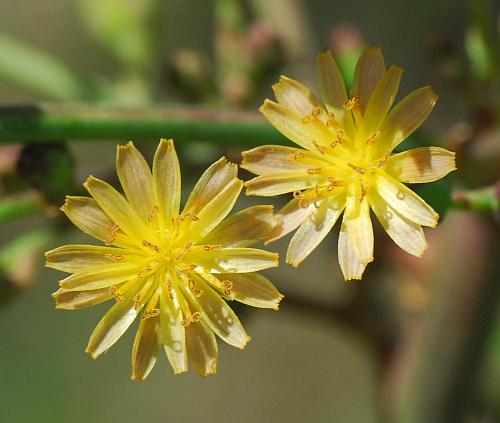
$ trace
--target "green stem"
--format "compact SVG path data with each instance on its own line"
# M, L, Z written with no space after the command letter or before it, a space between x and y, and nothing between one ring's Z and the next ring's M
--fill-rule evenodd
M183 143L190 141L202 141L222 145L235 145L281 144L289 143L283 136L257 114L248 112L186 107L177 107L171 106L135 109L93 105L63 103L65 104L42 104L26 106L0 107L0 142L31 142L53 140L110 140L122 142L131 139L157 140L162 137L174 138Z
M493 186L470 191L458 192L454 193L451 207L458 209L464 209L482 213L489 213L498 214L500 209L500 183L496 186Z

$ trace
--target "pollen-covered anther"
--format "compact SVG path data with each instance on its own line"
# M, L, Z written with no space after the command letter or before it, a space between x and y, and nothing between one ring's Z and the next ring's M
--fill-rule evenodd
M151 211L147 213L147 218L149 222L153 219L154 215L159 211L159 207L156 205L154 205Z
M369 144L377 139L380 134L380 131L376 131L366 139L365 143L368 144Z
M231 294L231 291L233 287L233 283L232 282L228 280L224 280L222 284L224 294L228 296Z
M311 114L303 118L303 123L306 124L310 123L311 122L318 117L321 113L321 108L318 106L314 106L316 107L313 107Z
M328 179L329 185L328 183L327 191L332 191L334 188L339 186L339 181L335 180L334 177L329 176Z
M124 295L119 289L115 287L111 287L110 292L111 290L111 293L117 302L123 302L124 300Z
M105 258L112 261L118 262L123 261L124 257L123 255L117 255L109 254L105 254Z
M191 211L190 211L183 216L191 218L192 221L197 221L200 219Z
M217 249L221 247L220 245L203 245L202 249L205 251L211 251Z
M352 168L353 170L362 175L366 174L365 173L365 169L358 166L354 165L350 163L348 163L348 166Z
M159 252L159 246L156 245L146 240L143 240L142 243L142 245L151 249L156 252Z
M390 155L390 152L388 151L386 151L384 158L380 160L377 164L377 167L380 168L384 166L388 159Z
M308 208L310 204L310 202L309 201L304 199L300 199L298 204L300 208Z
M317 174L321 173L322 168L309 168L311 169L307 169L307 173L311 175Z
M335 115L334 114L330 112L329 114L328 112L328 118L326 122L327 127L331 128L332 127L338 127L340 126L336 119Z
M105 245L111 245L115 240L116 235L115 235L118 230L120 229L118 225L115 222L111 228L110 232L111 232L109 237L105 240Z
M325 154L325 148L317 143L316 141L313 141L313 143L316 148L321 154Z
M151 272L152 268L153 267L149 265L147 266L139 272L137 276L142 279L143 278L149 273Z
M346 101L343 106L345 110L352 110L360 106L361 104L361 98L358 96L356 96Z
M293 197L297 199L303 199L304 197L304 193L303 195L302 191L298 190L297 191L293 191Z
M199 322L201 319L201 313L199 312L194 312L191 316L191 321L194 323Z
M290 153L287 158L288 161L300 161L303 157L304 159L304 154L300 152L293 152L295 153Z
M149 310L147 310L142 314L141 319L143 320L155 317L159 315L160 313L160 309L156 308Z

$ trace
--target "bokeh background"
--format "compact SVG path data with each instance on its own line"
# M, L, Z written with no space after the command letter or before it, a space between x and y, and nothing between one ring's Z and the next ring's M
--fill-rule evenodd
M429 120L406 145L440 145L458 152L459 172L419 192L443 215L440 227L427 231L430 247L421 260L399 251L377 227L374 264L369 267L362 282L345 283L337 266L336 231L296 270L285 264L266 273L286 296L279 312L236 308L253 340L243 352L220 343L219 374L203 379L193 372L175 377L165 359L161 359L145 383L129 381L133 328L108 352L94 362L83 351L89 336L108 304L77 312L55 311L51 294L62 274L43 268L42 251L67 243L91 241L68 226L57 210L65 194L75 194L89 173L113 181L115 145L129 139L52 140L27 147L6 140L0 147L0 335L0 422L103 422L107 421L238 422L500 422L500 315L498 305L500 290L499 206L500 154L500 93L499 6L495 1L479 0L362 1L314 0L71 0L0 0L0 103L4 105L83 101L93 106L145 108L164 103L255 111L264 98L271 96L270 84L282 73L314 86L314 59L317 52L331 47L348 79L363 44L381 45L387 62L405 68L401 94L430 83L441 98ZM240 150L252 147L252 143L217 143L188 138L177 140L186 194L206 166L223 154L238 162ZM136 139L138 146L150 159L158 139ZM283 256L289 237L271 246ZM236 207L241 208L261 201L242 197Z

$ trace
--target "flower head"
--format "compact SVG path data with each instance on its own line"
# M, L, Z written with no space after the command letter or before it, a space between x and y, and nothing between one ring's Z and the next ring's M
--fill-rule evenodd
M357 63L351 95L348 96L338 68L330 52L320 53L317 58L317 73L322 102L307 87L296 81L283 76L273 87L278 103L266 100L260 110L277 129L302 148L293 148L281 146L263 146L243 153L242 167L258 175L246 184L248 195L271 196L293 192L293 198L278 214L282 224L269 240L277 239L298 228L289 245L286 261L296 266L305 259L330 231L339 217L343 214L338 245L338 255L341 268L346 280L361 278L367 264L373 260L373 232L370 214L370 207L390 237L404 250L416 256L421 256L427 246L421 226L435 227L439 216L428 204L402 183L430 182L442 178L455 168L454 153L438 147L419 148L396 154L392 151L425 121L438 99L429 86L413 91L392 108L403 70L395 66L386 69L380 48L366 48Z
M115 303L98 324L91 336L86 350L95 358L108 349L120 338L137 317L141 315L132 353L132 379L145 379L154 366L159 349L163 345L174 372L178 374L187 370L189 361L202 376L216 372L217 348L214 333L233 346L243 348L250 339L236 316L225 300L235 300L257 307L277 309L282 296L266 278L253 272L279 265L277 254L248 247L266 236L276 224L271 206L255 206L228 216L244 184L237 177L237 167L222 158L208 168L195 186L182 212L180 212L181 185L178 159L171 140L161 140L155 155L152 172L143 157L132 143L118 147L116 163L119 179L125 193L126 199L107 183L91 176L84 185L92 197L67 197L62 210L73 223L84 232L103 242L103 246L83 245L69 245L60 247L46 253L47 266L73 274L60 281L60 289L53 294L57 308L73 310L91 306L114 298Z

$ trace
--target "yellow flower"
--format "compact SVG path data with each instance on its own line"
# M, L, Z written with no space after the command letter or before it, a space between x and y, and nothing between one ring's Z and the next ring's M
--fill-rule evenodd
M346 280L361 278L367 264L373 260L373 232L370 214L370 207L390 237L404 250L416 256L421 256L427 245L421 226L436 227L438 214L403 183L419 183L436 181L455 169L454 153L438 147L419 148L392 155L394 149L423 123L432 110L438 98L428 86L412 91L391 110L403 70L393 65L387 71L380 48L367 48L358 61L350 97L349 98L338 68L330 52L320 53L317 58L317 73L322 102L306 87L297 81L284 77L273 87L278 103L266 100L260 110L277 129L303 149L280 146L263 146L243 153L242 167L260 176L246 183L248 195L272 196L292 192L294 197L277 215L283 224L268 240L275 240L298 228L289 245L286 261L296 266L304 260L330 231L343 212L338 247L338 255L341 268Z
M152 172L143 157L132 143L118 147L116 162L117 171L126 199L107 183L90 176L84 185L92 197L68 197L61 209L80 230L104 242L105 246L69 245L60 247L46 253L47 266L73 274L60 281L60 289L53 294L57 308L73 310L91 306L114 298L116 302L98 324L91 336L86 350L94 359L110 348L123 334L142 311L141 317L132 352L132 379L145 379L154 365L162 344L174 373L187 371L189 361L201 375L215 373L218 351L214 333L231 345L242 349L250 339L238 319L225 300L235 300L256 307L277 309L282 296L266 278L253 272L279 265L277 254L248 247L268 235L276 224L271 205L250 207L227 217L239 195L243 184L237 177L237 166L221 158L207 169L194 188L184 208L180 214L181 183L178 159L172 141L161 140L155 155Z

